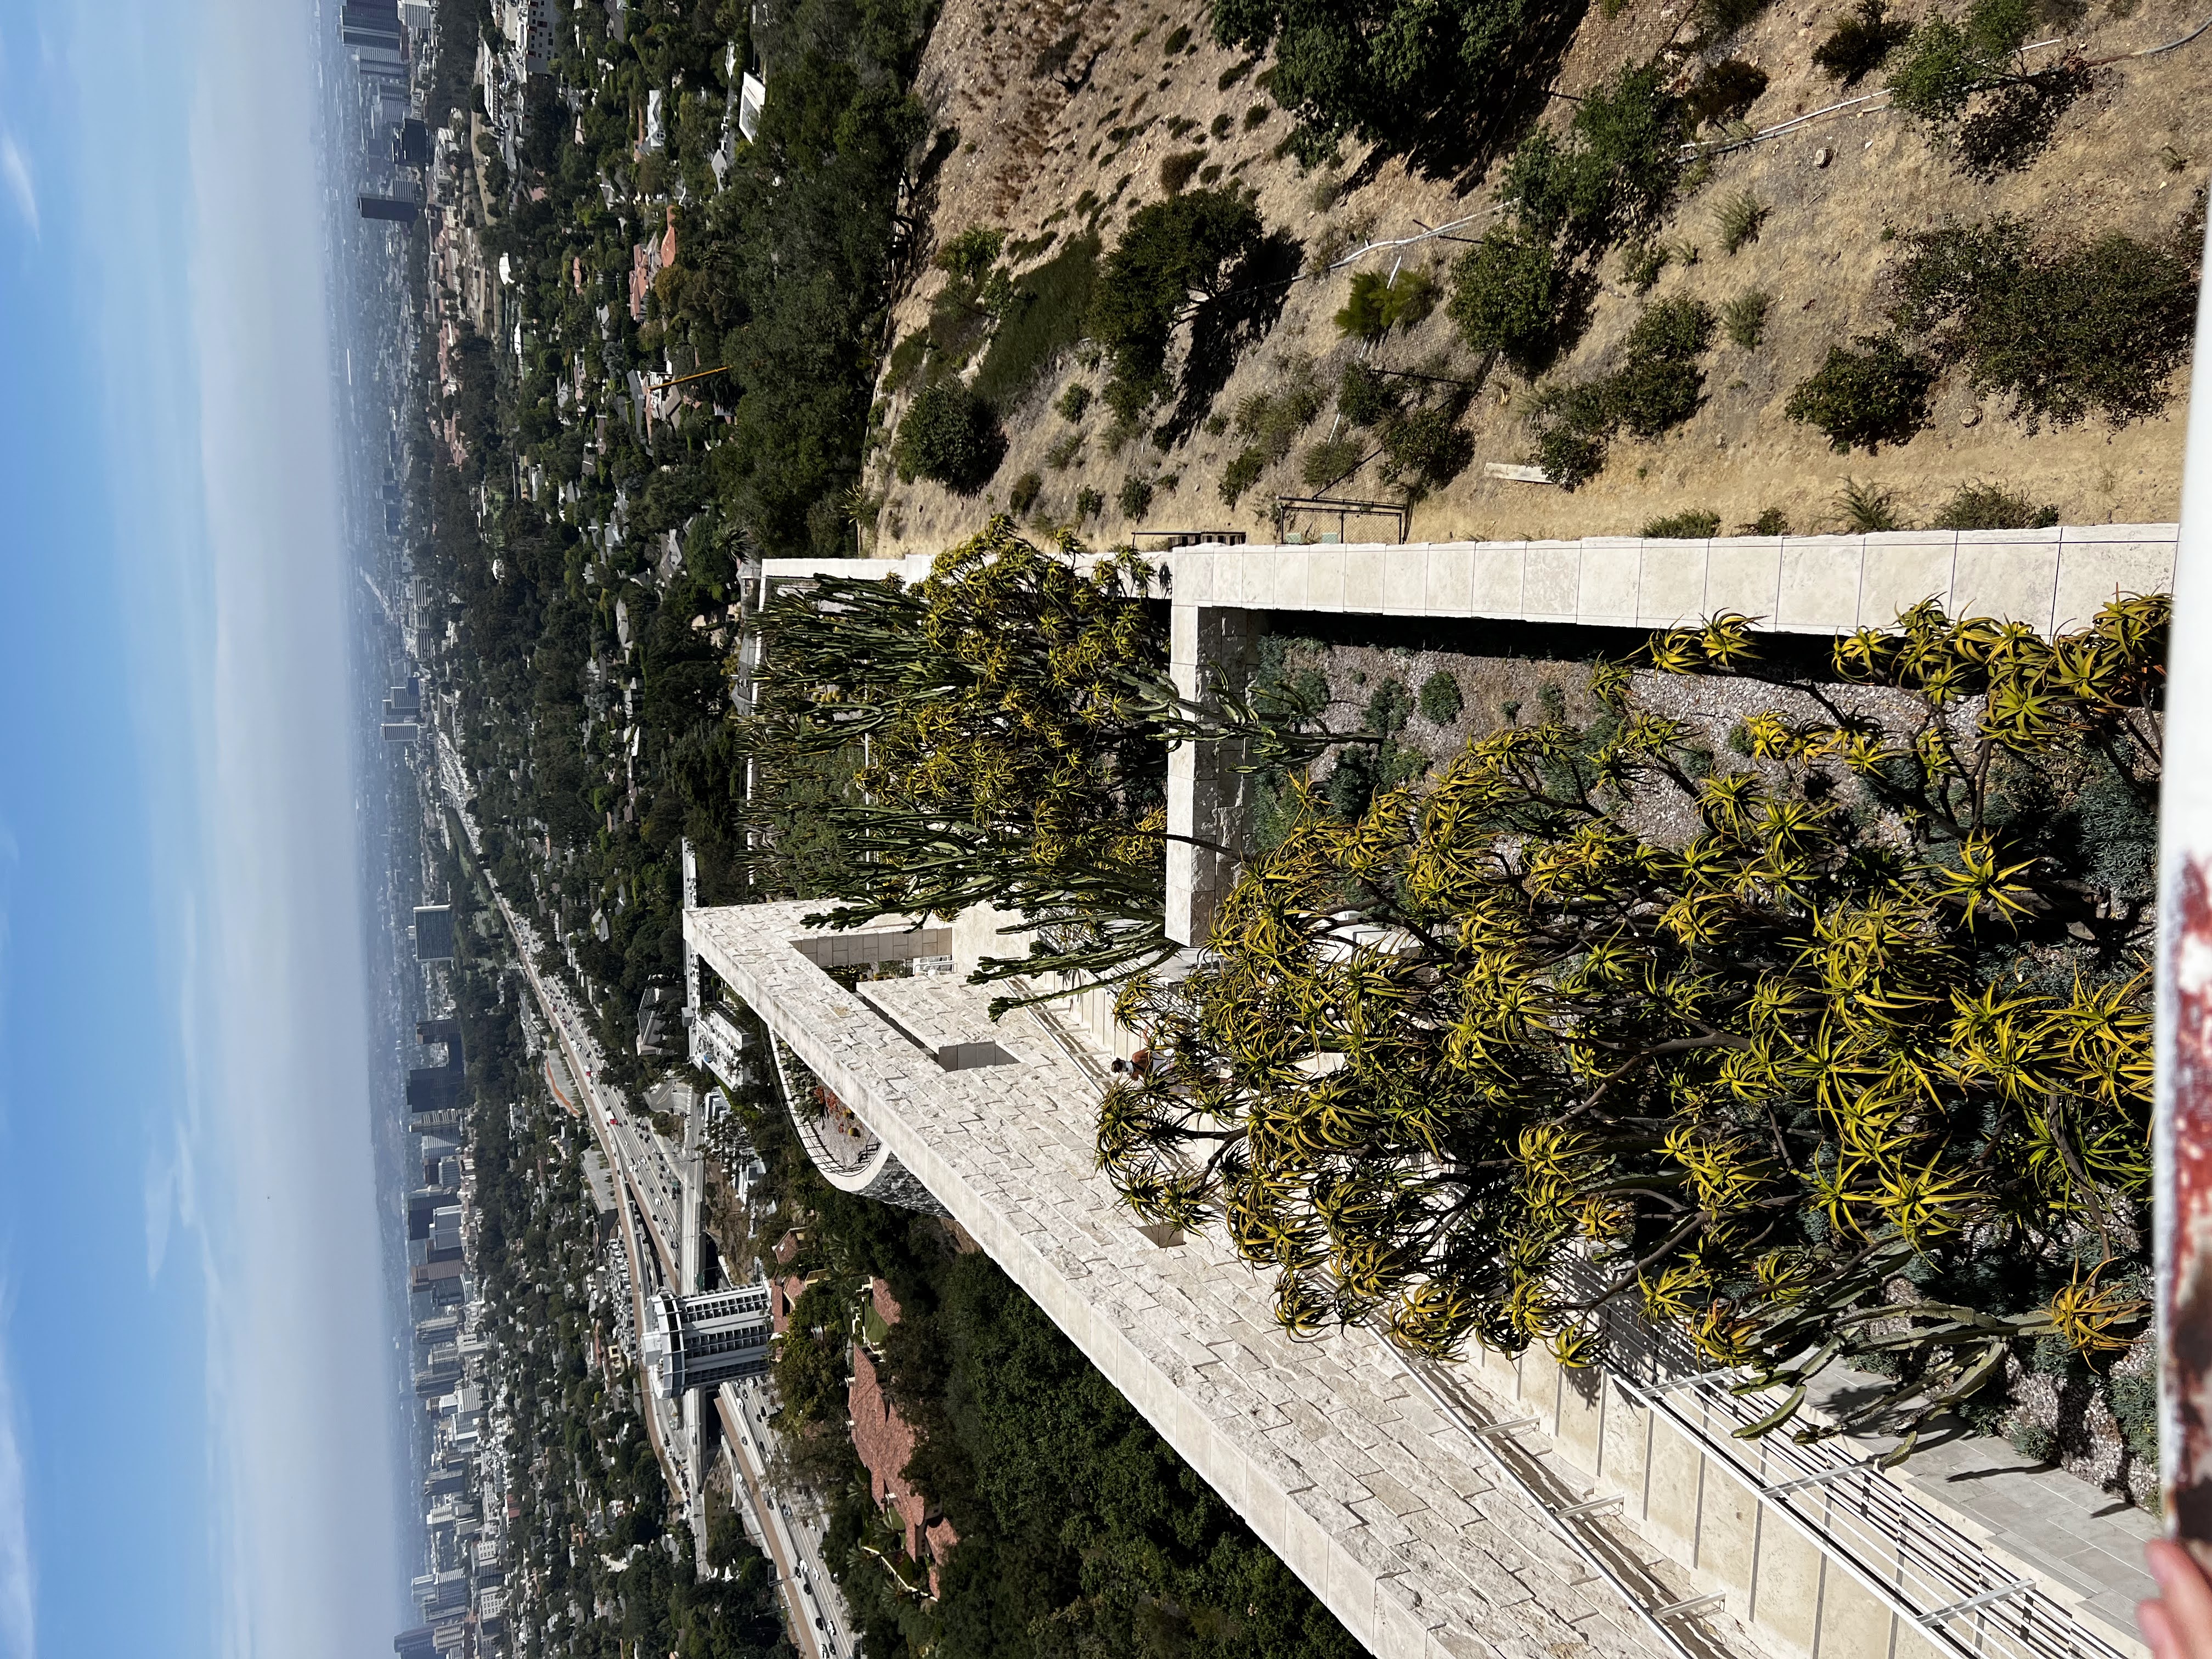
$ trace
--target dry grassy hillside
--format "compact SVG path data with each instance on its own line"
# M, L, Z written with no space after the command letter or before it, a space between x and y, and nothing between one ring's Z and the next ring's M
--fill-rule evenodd
M1606 368L1647 302L1688 295L1717 308L1750 289L1773 296L1763 339L1747 351L1721 335L1705 361L1705 400L1693 416L1656 440L1617 439L1604 470L1577 491L1486 476L1484 464L1528 460L1527 380L1496 365L1466 412L1474 462L1413 509L1413 539L1626 534L1670 512L1710 510L1730 530L1776 508L1796 532L1837 526L1844 478L1893 492L1902 520L1923 521L1963 483L2014 486L2072 521L2169 520L2178 509L2185 373L2165 415L2115 428L2098 420L2031 434L1995 399L1977 403L1956 368L1938 386L1929 424L1905 445L1844 456L1783 412L1790 393L1837 343L1881 327L1897 241L1948 215L2014 214L2046 235L2124 233L2148 240L2187 234L2212 151L2199 118L2212 69L2210 36L2172 52L2099 66L2033 162L1984 179L1881 98L1721 158L1677 194L1656 238L1674 253L1647 296L1632 292L1618 249L1601 263L1586 331L1551 372L1567 380ZM1054 258L1091 221L1109 251L1136 208L1164 197L1163 161L1179 155L1192 187L1233 180L1253 187L1265 222L1302 244L1299 276L1268 295L1206 422L1162 453L1147 433L1110 446L1108 416L1095 404L1073 422L1055 407L1073 381L1099 390L1106 370L1070 347L1006 412L1005 461L978 495L898 478L884 449L871 462L879 553L935 550L973 530L987 510L1014 504L1041 522L1075 522L1083 491L1104 501L1079 527L1091 540L1118 540L1139 525L1268 532L1275 495L1304 494L1303 456L1338 422L1328 403L1232 508L1218 492L1223 469L1247 443L1232 418L1246 398L1309 376L1326 393L1361 347L1334 325L1356 270L1425 267L1444 283L1462 244L1429 240L1315 275L1316 256L1457 221L1477 234L1495 215L1497 154L1439 178L1347 143L1340 167L1308 173L1278 148L1292 123L1255 85L1267 68L1212 44L1207 6L949 0L927 51L919 90L957 140L921 203L938 246L975 226L1004 229L1018 270ZM1763 129L1843 97L1811 58L1846 5L1780 0L1727 48L1771 77L1747 118ZM1632 0L1612 20L1593 5L1569 42L1555 87L1574 95L1692 33L1687 6ZM2177 0L2100 1L2076 19L2048 27L2092 63L2183 36L2199 21ZM1378 349L1388 364L1472 378L1483 368L1442 307ZM1716 222L1723 204L1748 191L1768 210L1756 239L1729 255ZM894 339L921 331L949 276L933 266L897 301ZM1398 498L1371 462L1332 491L1346 497ZM1130 477L1152 484L1151 505L1133 520L1116 506ZM890 432L914 393L912 380L880 392ZM1510 150L1527 123L1503 121L1493 151ZM1540 118L1563 127L1576 106L1560 98ZM1042 489L1024 504L1015 483L1034 472Z

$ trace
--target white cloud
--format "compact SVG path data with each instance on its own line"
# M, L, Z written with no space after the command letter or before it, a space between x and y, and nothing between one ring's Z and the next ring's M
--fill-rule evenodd
M40 234L40 220L36 192L29 166L12 135L0 131L0 180L3 182L35 240Z
M36 1652L35 1577L29 1540L24 1475L12 1382L3 1354L0 1354L0 1654L9 1659L33 1659ZM4 1327L4 1302L0 1302L0 1327Z

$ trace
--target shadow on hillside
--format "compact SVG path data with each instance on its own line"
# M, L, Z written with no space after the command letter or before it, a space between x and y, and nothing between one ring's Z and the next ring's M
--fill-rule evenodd
M1375 179L1391 155L1402 155L1412 171L1426 180L1450 180L1456 195L1465 196L1481 184L1493 163L1511 150L1553 98L1549 91L1588 9L1587 0L1559 0L1555 3L1537 3L1510 51L1510 70L1468 85L1464 95L1437 112L1401 143L1376 146L1346 182L1346 191Z
M1279 319L1302 260L1304 245L1285 230L1272 232L1248 257L1233 289L1199 307L1190 321L1191 343L1180 373L1177 401L1158 433L1164 449L1187 440L1212 407L1245 351L1267 337Z

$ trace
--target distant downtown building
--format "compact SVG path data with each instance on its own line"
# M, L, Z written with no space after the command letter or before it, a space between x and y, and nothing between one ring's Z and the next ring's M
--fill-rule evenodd
M446 1018L419 1021L416 1028L418 1041L426 1046L445 1045L447 1052L443 1064L410 1068L408 1074L405 1097L410 1117L410 1126L418 1131L449 1127L458 1111L466 1068L459 1020Z
M415 907L413 913L414 956L418 962L447 961L453 957L455 939L452 906L448 904Z
M420 204L411 198L362 194L357 197L359 214L364 219L413 225L420 215Z

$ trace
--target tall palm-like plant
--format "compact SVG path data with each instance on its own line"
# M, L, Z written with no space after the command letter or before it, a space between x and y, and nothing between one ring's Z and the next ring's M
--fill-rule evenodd
M1239 1252L1277 1272L1277 1316L1294 1333L1364 1322L1424 1354L1542 1342L1569 1364L1599 1352L1613 1308L1636 1309L1783 1396L1762 1429L1789 1420L1812 1373L1844 1357L1896 1374L1899 1387L1851 1421L1901 1411L1916 1425L1981 1391L2024 1339L2053 1336L2084 1355L2116 1350L2139 1325L2150 1056L2144 910L2017 842L2022 806L2095 769L2142 798L2155 794L2166 601L2119 600L2064 639L1918 605L1890 630L1838 641L1832 671L1742 724L1751 764L1722 772L1691 725L1642 706L1632 664L1600 665L1591 680L1599 715L1480 736L1425 795L1399 788L1346 823L1308 794L1279 850L1246 869L1194 973L1133 981L1121 1004L1164 1062L1108 1093L1098 1127L1098 1158L1138 1213L1194 1228L1222 1217ZM1641 665L1671 674L1761 676L1758 643L1741 617L1653 638ZM1691 809L1688 832L1645 834L1670 798ZM1940 1290L2002 1271L1987 1295Z

